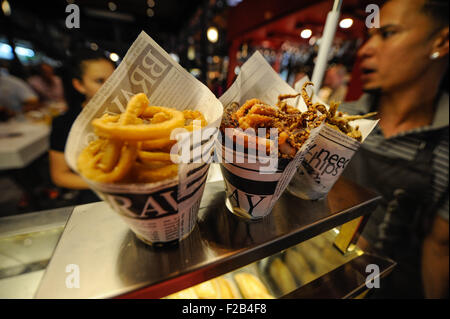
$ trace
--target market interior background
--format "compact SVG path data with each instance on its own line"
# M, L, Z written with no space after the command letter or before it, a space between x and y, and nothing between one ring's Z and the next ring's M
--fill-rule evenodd
M143 29L191 74L210 87L218 97L227 89L239 72L241 66L256 50L260 51L282 78L292 85L304 75L311 77L327 14L332 9L333 1L291 0L195 0L186 1L166 0L68 0L50 1L0 0L0 67L6 72L25 80L36 72L38 66L44 62L50 64L58 75L66 58L78 48L83 47L102 52L116 64L120 63L128 48ZM341 23L337 30L329 61L330 68L323 83L325 88L322 92L324 99L338 89L344 100L356 100L361 94L356 56L356 52L365 39L366 5L380 1L344 0L341 10ZM71 193L63 191L51 183L48 170L48 154L44 153L25 168L0 170L0 217L10 215L71 205ZM80 28L68 29L65 24L67 14L66 5L76 3L80 9Z

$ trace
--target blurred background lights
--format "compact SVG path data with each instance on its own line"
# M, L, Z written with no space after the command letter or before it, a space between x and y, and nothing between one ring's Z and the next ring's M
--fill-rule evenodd
M28 48L17 46L16 45L15 50L16 54L26 57L33 57L35 54L33 50Z
M180 60L178 55L174 53L170 53L170 55L178 64Z
M93 43L90 43L90 46L91 50L96 51L98 50L98 46L95 42L91 42Z
M217 28L213 27L209 27L207 31L207 37L210 42L215 43L218 41L218 32Z
M339 26L344 29L349 28L351 27L353 23L353 19L349 18L345 18L340 21Z
M301 35L302 38L306 39L310 38L312 34L312 30L308 29L303 29L305 30L302 30L300 35Z
M117 62L119 59L119 58L118 54L117 54L113 52L111 53L110 53L109 57L113 62Z
M113 2L108 2L108 7L111 11L115 11L117 9L117 5Z
M153 0L147 0L147 5L150 7L154 7L155 5L155 1Z
M14 57L12 49L10 45L5 43L0 43L0 58L6 59L11 61ZM19 56L29 58L31 58L35 56L35 54L34 50L20 46L16 46L15 49L15 53Z
M11 14L11 8L9 2L7 0L3 0L1 5L2 9L3 12L5 16L10 16Z
M195 50L194 46L190 45L192 46L189 46L187 53L187 56L189 60L194 60L195 58Z
M147 11L147 16L152 17L154 16L154 10L150 8L148 8Z

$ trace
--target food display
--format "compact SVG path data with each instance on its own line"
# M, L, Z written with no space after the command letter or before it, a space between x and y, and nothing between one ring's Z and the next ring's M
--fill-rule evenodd
M260 279L254 275L248 272L239 272L234 275L234 279L238 285L240 291L243 297L247 299L272 299L274 298L269 292L266 286L262 283Z
M287 249L284 255L284 260L288 268L294 276L297 281L301 284L305 284L310 282L316 279L316 275L312 271L310 266L304 255L300 252L294 249Z
M281 259L277 257L271 262L269 267L269 271L271 278L275 281L277 286L282 294L282 296L296 289L297 285L294 278L289 269Z
M352 127L348 122L375 116L377 112L373 112L363 115L348 115L337 111L339 103L332 103L328 110L325 105L318 102L313 103L306 90L307 86L314 84L308 81L304 83L301 93L295 94L285 94L279 95L277 103L273 106L266 103L256 98L250 99L240 106L237 102L233 102L224 107L224 113L220 129L223 133L228 128L239 128L243 130L252 129L256 132L258 128L276 128L278 135L278 154L280 158L292 159L308 138L311 130L318 127L324 121L329 126L361 142L362 136L358 126ZM288 104L285 100L291 98L295 98L300 95L302 97L307 107L306 111L302 112L297 108ZM266 130L266 140L256 142L257 145L261 143L266 143L268 149L274 143L270 141L270 131ZM257 140L262 138L258 136Z
M164 298L169 299L199 299L199 298L195 291L193 287L189 287L191 288L188 288L172 294Z
M168 101L180 101L176 107L153 105L145 93L138 93L130 97L130 92L148 92L163 101L168 92L164 92L162 78L154 87L137 90L135 86L126 87L128 96L122 92L105 92L98 107L91 104L89 112L84 112L75 126L69 145L67 158L71 159L71 168L78 171L88 182L90 186L125 221L140 240L149 245L158 247L179 242L190 234L195 227L210 164L203 162L178 164L179 153L173 151L177 140L171 139L173 131L179 129L192 133L189 139L208 125L213 129L198 143L190 146L189 151L193 153L199 149L201 154L221 151L223 156L228 152L238 153L237 149L226 150L227 129L235 130L232 134L232 143L239 143L239 133L243 138L245 163L228 163L222 157L221 168L225 186L225 204L232 213L248 219L261 219L269 214L322 129L326 126L360 142L363 135L357 125L352 127L349 122L370 117L375 113L359 116L350 116L338 111L338 104L333 104L328 108L322 104L313 102L306 90L312 83L307 81L299 93L276 88L277 97L266 94L258 98L248 90L244 90L250 99L236 98L241 102L221 103L206 94L202 97L179 99L172 97ZM265 271L277 289L270 287L267 280L255 273L241 270L209 280L165 297L169 299L271 299L295 290L301 284L305 284L331 270L324 265L327 259L335 261L333 254L311 243L291 248L272 258ZM264 155L272 155L275 148L275 166L266 171L264 162L251 162L249 147L262 146L266 151ZM157 57L150 54L135 65L148 66L151 59L161 69L172 62L158 64ZM301 97L308 108L302 111L287 101ZM184 109L191 100L205 102L198 104L200 110ZM133 77L124 83L136 85L137 78ZM259 129L266 129L263 136L250 133L259 133ZM220 140L215 141L218 130L222 133ZM87 136L95 138L86 145ZM92 125L93 132L81 121ZM175 71L167 70L163 77ZM77 138L74 133L80 133L81 138ZM122 102L126 97L126 108ZM265 101L275 101L271 105ZM118 77L113 83L119 83Z
M326 106L319 102L313 103L311 99L306 90L307 87L314 84L308 81L303 84L302 88L301 95L308 109L305 113L316 114L318 110L325 118L325 124L355 139L361 143L362 135L358 125L354 127L349 124L349 122L361 119L369 118L375 116L378 112L371 112L364 115L349 115L342 112L337 112L338 106L339 108L339 103L333 102L330 103L329 109L326 108Z
M284 100L288 98L292 98L298 95L279 95L276 105L272 106L256 98L248 100L240 107L237 101L225 106L221 126L222 133L227 128L241 128L242 130L253 129L256 133L258 128L264 128L268 129L273 128L277 129L278 147L278 156L281 158L292 159L310 135L311 129L318 127L325 118L325 115L320 115L316 112L301 112L297 109L287 104ZM264 143L269 147L274 142L270 140L270 130L266 130L266 140L260 137L256 138L264 141L258 141L257 144Z
M303 242L258 262L260 271L262 276L269 285L270 290L275 292L276 297L281 297L317 279L351 260L361 254L361 251L357 249L343 256L333 245L336 233L333 229L320 235Z
M224 111L220 127L222 138L220 142L221 168L226 185L227 199L227 206L232 213L247 219L258 219L268 215L290 180L308 147L315 139L326 116L316 111L308 111L302 112L286 101L296 97L301 93L296 94L279 94L275 104L271 105L261 99L255 98L248 99L241 105L235 101L224 105Z
M143 92L133 96L128 103L126 111L119 115L112 115L105 113L102 117L92 120L98 138L90 143L80 154L77 162L80 173L89 180L106 183L151 183L171 178L177 175L177 164L173 163L170 150L176 141L169 138L173 129L184 128L189 131L206 126L207 122L201 112L192 110L180 111L169 107L151 106L147 97Z
M303 199L310 200L317 200L325 198L330 190L343 172L353 156L357 151L364 140L370 133L377 124L378 120L368 120L378 113L372 112L362 115L349 115L343 112L338 111L339 104L332 101L329 107L325 106L320 100L313 96L308 96L307 87L314 84L306 80L301 87L297 87L302 97L308 112L321 114L324 118L325 125L321 128L321 132L299 166L297 172L293 177L287 189L292 194Z
M338 233L333 229L271 256L265 258L229 273L204 282L165 297L171 299L269 299L282 297L334 270L360 255L362 253L358 248L343 255L332 245Z
M210 280L199 284L193 287L193 289L198 297L201 299L219 299L221 296L221 292L219 288L218 284L216 280Z
M221 276L216 278L209 280L194 286L180 291L172 294L164 298L167 299L239 299L240 295L235 285L231 280L224 277L225 276Z

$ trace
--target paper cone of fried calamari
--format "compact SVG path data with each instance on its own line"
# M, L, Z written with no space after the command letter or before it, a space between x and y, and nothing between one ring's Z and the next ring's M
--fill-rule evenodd
M208 88L186 71L178 63L143 31L129 49L120 65L92 99L85 107L72 126L68 139L65 154L66 161L74 171L78 171L76 163L79 154L95 136L91 122L105 113L119 114L123 112L130 98L137 93L146 93L151 105L171 107L179 110L190 109L201 111L209 125L190 133L177 143L180 151L188 149L189 159L178 164L178 175L173 178L155 183L127 183L100 183L87 180L91 188L118 213L140 239L149 244L163 244L180 241L190 233L196 224L198 210L205 185L210 161L209 156L213 149L223 111L221 103ZM189 144L193 135L196 139L194 144Z
M271 152L272 156L253 150L259 148L262 139L256 140L250 133L238 129L220 133L222 137L218 139L216 149L217 155L221 161L221 168L224 179L226 191L226 204L228 209L235 214L250 220L263 218L269 214L278 199L285 190L296 170L321 129L322 125L311 131L309 138L297 152L294 158L289 160L278 158L278 147L274 144L275 152ZM235 101L241 105L246 101L255 98L271 105L275 105L280 94L293 94L297 92L280 78L259 52L255 52L244 64L233 85L219 98L224 107ZM294 105L295 99L286 100L290 105Z
M349 122L352 127L358 126L362 136L361 142L327 125L324 125L319 135L306 154L297 171L287 189L291 193L303 199L312 200L317 200L325 197L341 175L350 161L361 145L377 124L379 120L361 119ZM317 96L317 94L312 94L312 87L308 87L313 103L319 102L324 105L329 109L329 106L322 102ZM295 84L295 89L300 92L304 83L309 80L306 76ZM298 103L305 103L299 98Z

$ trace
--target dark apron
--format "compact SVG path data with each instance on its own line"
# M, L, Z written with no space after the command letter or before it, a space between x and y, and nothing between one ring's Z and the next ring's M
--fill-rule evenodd
M412 161L388 158L369 151L362 147L355 155L346 171L346 175L362 185L375 190L383 196L382 201L371 215L364 229L362 235L369 243L374 251L380 255L389 257L397 262L397 266L390 275L380 280L380 288L373 290L372 298L423 298L421 275L421 246L425 232L431 223L434 211L432 184L433 180L432 163L434 150L444 133L440 130L424 134L424 143Z

